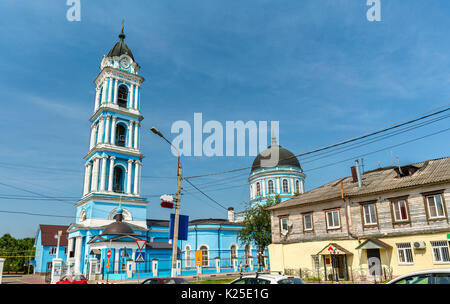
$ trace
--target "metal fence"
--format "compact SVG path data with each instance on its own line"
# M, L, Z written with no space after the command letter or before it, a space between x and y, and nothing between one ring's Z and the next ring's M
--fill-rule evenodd
M342 281L346 280L354 282L356 281L365 282L369 282L378 283L384 281L393 279L393 272L392 267L386 266L382 266L382 273L379 275L375 275L371 274L370 270L366 268L362 268L354 269L351 267L349 267L348 272L348 278L343 277L335 274L339 271L328 266L325 271L324 267L316 268L312 269L308 268L288 269L284 269L284 274L289 275L297 276L301 278L306 281L314 281L319 283L322 281Z

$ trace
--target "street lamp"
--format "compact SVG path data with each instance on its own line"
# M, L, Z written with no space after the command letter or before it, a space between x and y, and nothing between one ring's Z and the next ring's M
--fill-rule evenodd
M177 275L177 246L178 240L179 220L180 198L181 187L182 167L180 159L181 155L179 149L176 147L168 140L163 136L164 135L153 126L150 130L155 134L162 138L173 147L177 151L178 155L178 159L177 182L177 189L175 202L176 202L175 206L174 227L173 235L172 252L172 261L171 276L174 277Z
M58 259L59 255L60 239L62 234L62 230L59 230L55 236L54 236L57 241L56 259Z

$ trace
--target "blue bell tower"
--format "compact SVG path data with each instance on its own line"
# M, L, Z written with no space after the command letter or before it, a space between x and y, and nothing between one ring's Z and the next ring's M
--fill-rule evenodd
M96 91L93 114L90 119L91 129L89 151L85 157L85 172L83 196L77 204L77 224L86 227L102 227L112 222L119 206L122 205L123 220L133 225L146 229L146 199L140 197L140 187L141 171L143 155L140 150L140 128L143 117L140 112L141 100L140 96L141 88L144 78L138 75L140 68L126 42L122 24L122 30L119 36L119 40L102 60L100 66L101 70L95 80Z

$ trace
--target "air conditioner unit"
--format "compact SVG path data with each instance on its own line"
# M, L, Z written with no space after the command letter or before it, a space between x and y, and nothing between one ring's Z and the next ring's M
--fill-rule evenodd
M426 243L422 241L418 242L420 241L416 242L413 243L415 249L425 249L426 247Z

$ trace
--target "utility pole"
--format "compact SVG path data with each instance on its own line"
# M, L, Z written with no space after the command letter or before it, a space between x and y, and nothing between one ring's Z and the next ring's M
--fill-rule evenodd
M182 172L181 157L180 152L177 147L176 147L168 140L163 136L164 135L153 126L150 130L155 134L162 138L168 143L176 150L178 154L177 179L177 186L175 210L174 221L174 227L172 243L172 261L171 276L173 277L177 276L177 257L178 241L179 219L180 202L181 196L181 188Z

